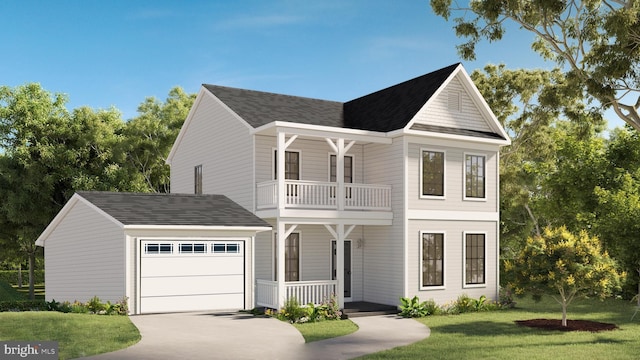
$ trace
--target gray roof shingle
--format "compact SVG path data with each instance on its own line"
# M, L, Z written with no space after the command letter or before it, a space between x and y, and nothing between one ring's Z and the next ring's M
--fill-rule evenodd
M125 225L180 225L203 226L231 226L254 227L269 227L270 225L247 210L223 195L162 194L85 191L81 191L76 193Z
M278 121L383 132L387 132L404 128L460 64L456 63L438 70L344 103L294 96L205 84L202 85L254 128ZM413 127L418 130L432 131L484 138L503 138L499 134L487 133L465 129L455 132L451 129L423 128Z

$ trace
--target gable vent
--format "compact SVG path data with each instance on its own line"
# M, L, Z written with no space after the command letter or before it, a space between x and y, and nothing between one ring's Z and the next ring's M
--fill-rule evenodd
M461 99L460 92L458 91L449 91L448 94L448 109L452 111L460 111L461 106L460 103Z

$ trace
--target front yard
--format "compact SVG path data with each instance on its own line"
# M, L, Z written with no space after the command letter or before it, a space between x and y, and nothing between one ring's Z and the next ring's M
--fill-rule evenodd
M140 335L137 329L131 322L127 316L111 316L50 312L6 312L0 314L0 340L8 341L12 340L29 341L59 341L59 359L70 359L112 351L128 347L140 340Z
M414 344L362 357L362 359L415 359L419 358L440 359L506 359L510 360L559 359L638 359L640 352L640 319L636 318L630 321L636 307L627 301L619 300L609 300L602 302L595 300L577 301L569 307L569 319L579 319L613 323L620 328L616 330L595 333L587 332L566 332L538 330L515 325L514 321L541 318L557 319L561 317L560 307L551 299L544 299L540 304L528 299L517 299L518 304L515 309L490 312L470 313L457 315L432 316L418 319L432 330L429 338Z

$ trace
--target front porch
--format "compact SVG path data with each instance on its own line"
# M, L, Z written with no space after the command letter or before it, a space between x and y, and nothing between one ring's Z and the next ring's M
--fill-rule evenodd
M306 305L310 303L318 305L329 300L332 296L336 296L338 287L338 280L321 280L319 281L301 281L285 282L285 299L295 298L300 305ZM278 298L278 281L256 280L256 305L274 309L279 309Z

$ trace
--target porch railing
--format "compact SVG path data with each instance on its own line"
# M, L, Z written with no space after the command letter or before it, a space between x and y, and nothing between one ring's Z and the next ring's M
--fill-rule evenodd
M337 280L322 280L318 281L298 281L285 283L285 291L286 295L285 299L289 299L295 297L299 304L304 305L311 303L317 305L329 299L333 295L337 294ZM278 284L276 281L262 280L257 280L256 293L257 291L256 300L257 306L261 306L278 309Z
M322 182L295 180L285 180L285 208L337 209L337 184L333 182ZM386 185L345 183L345 209L352 210L391 210L391 186ZM257 184L257 209L263 209L276 208L278 201L278 182L274 180Z

